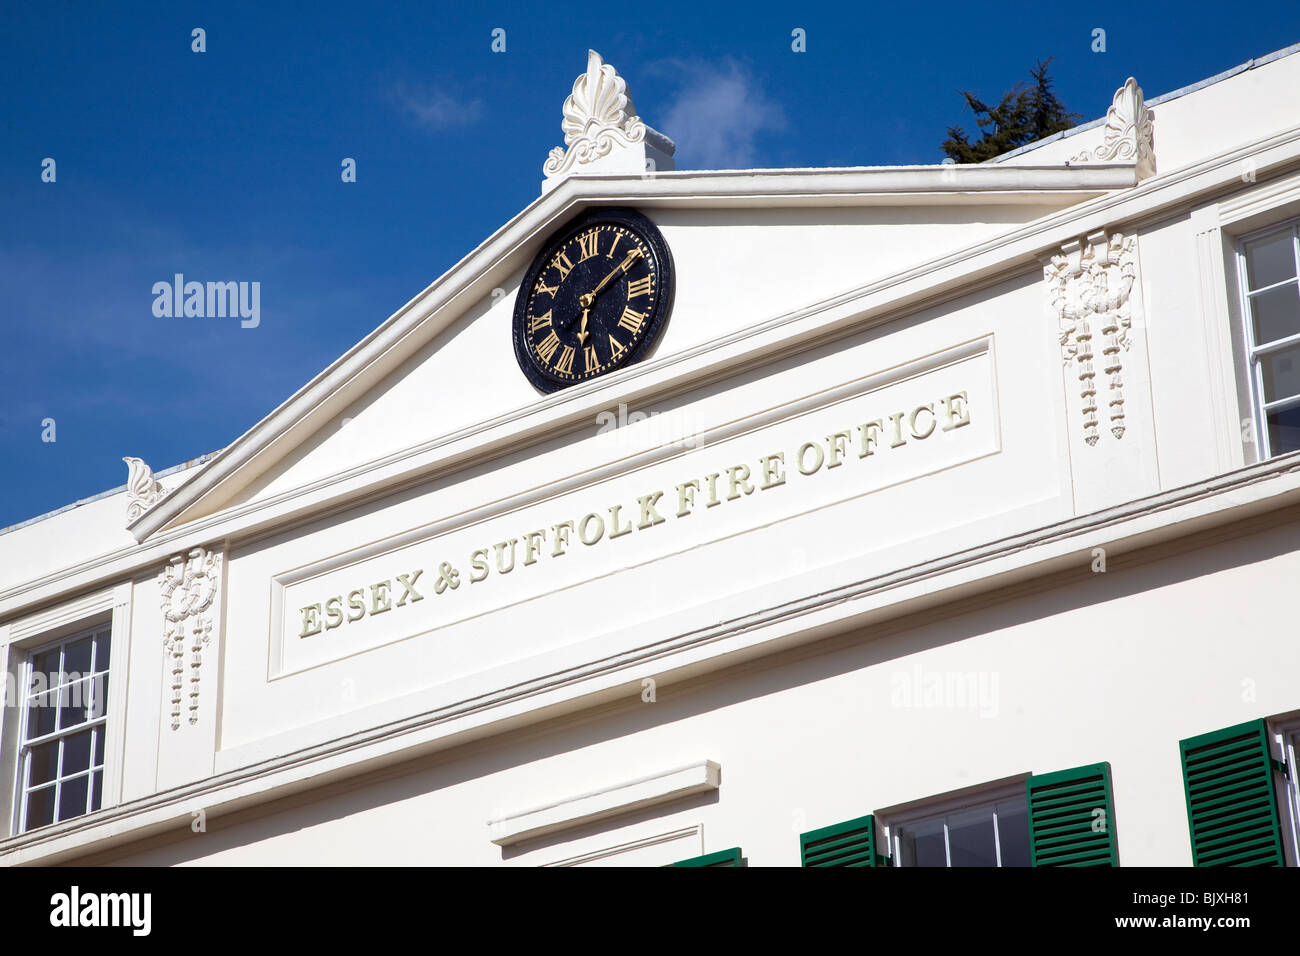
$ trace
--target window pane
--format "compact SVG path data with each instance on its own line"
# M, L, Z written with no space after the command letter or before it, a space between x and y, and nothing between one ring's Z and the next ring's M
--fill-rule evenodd
M104 763L104 757L105 741L106 735L103 727L95 729L94 766L102 767Z
M952 866L997 866L997 860L992 808L951 815L948 819L948 843Z
M26 828L30 830L53 822L54 814L54 785L30 792L27 797Z
M94 667L97 672L103 672L108 670L110 661L111 647L111 637L109 632L105 631L98 635L96 643Z
M64 745L61 775L66 776L88 770L90 766L91 744L92 731L84 731L64 738Z
M1265 401L1272 401L1300 394L1300 344L1261 357L1260 359Z
M90 809L93 811L100 809L102 802L103 776L103 771L98 771L93 776L93 784Z
M1292 233L1288 232L1267 237L1249 244L1246 251L1249 282L1249 289L1258 289L1296 276Z
M35 674L42 675L41 681L46 688L59 684L58 678L60 667L60 647L55 647L46 651L34 655L32 659L32 669L33 679L36 680Z
M1026 867L1030 865L1029 834L1026 803L1021 801L1005 801L998 805L998 833L1001 852L1001 865L1005 867Z
M1269 414L1267 423L1270 451L1272 455L1278 455L1300 449L1300 406L1293 406Z
M78 725L86 721L86 712L89 704L90 686L90 679L88 678L65 687L57 692L60 696L59 727L63 729Z
M89 719L96 719L105 715L107 710L109 675L102 674L90 679L90 688L91 698L88 704L87 715Z
M57 692L51 691L29 700L27 726L27 739L32 739L46 735L55 730Z
M1251 297L1250 301L1254 325L1255 341L1257 345L1265 344L1300 333L1300 287L1294 283Z
M36 786L51 781L57 776L58 766L58 754L59 742L56 740L31 748L30 753L29 775L28 786Z
M58 820L64 820L87 813L89 776L82 776L61 782L58 801L59 805Z
M63 665L64 681L72 679L69 675L77 676L89 674L91 669L92 639L90 635L69 643L65 647Z
M929 821L899 829L899 837L900 865L919 867L945 867L947 863L942 822L943 821Z

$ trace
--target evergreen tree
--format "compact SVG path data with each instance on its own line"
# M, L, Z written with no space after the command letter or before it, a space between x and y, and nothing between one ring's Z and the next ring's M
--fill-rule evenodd
M1052 58L1039 62L1031 71L1032 83L1019 83L1005 94L997 105L991 107L968 91L960 91L975 115L981 138L972 144L965 130L957 126L948 126L946 139L941 147L945 154L959 163L977 163L1072 127L1081 114L1068 112L1053 90L1048 68Z

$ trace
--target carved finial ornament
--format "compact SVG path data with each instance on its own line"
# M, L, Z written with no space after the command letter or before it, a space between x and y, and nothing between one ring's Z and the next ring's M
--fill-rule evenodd
M1142 90L1131 76L1115 93L1112 104L1107 113L1102 144L1094 149L1081 152L1070 159L1070 163L1097 162L1135 162L1139 182L1156 174L1154 150L1154 113L1146 107Z
M588 50L587 70L575 80L571 94L564 100L562 125L565 147L554 147L543 166L547 178L558 177L609 155L617 149L624 149L650 140L656 148L670 156L673 150L671 141L648 127L638 116L625 80L593 50Z
M122 459L128 466L127 492L129 499L126 515L127 524L132 523L164 496L166 492L155 478L151 468L141 458L126 457Z

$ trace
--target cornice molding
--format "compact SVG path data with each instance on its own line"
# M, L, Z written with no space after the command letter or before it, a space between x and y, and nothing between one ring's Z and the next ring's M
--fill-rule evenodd
M1223 227L1237 227L1237 224L1275 209L1300 203L1300 172L1268 182L1255 183L1253 169L1249 168L1243 172L1243 180L1252 185L1241 193L1226 200L1219 205L1216 225Z
M721 783L720 764L710 760L703 760L667 771L617 783L602 789L553 801L545 805L494 817L487 822L488 839L499 846L511 846L522 842L648 807L662 804L700 793L719 790Z
M47 635L61 628L80 623L86 619L110 612L115 605L115 588L108 588L86 594L67 602L10 622L8 641L19 641L38 635Z

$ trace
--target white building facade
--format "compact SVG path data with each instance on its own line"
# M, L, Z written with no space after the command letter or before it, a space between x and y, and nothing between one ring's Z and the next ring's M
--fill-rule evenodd
M545 163L542 195L264 420L216 455L157 475L132 458L128 487L0 533L0 651L7 677L0 741L0 862L22 864L866 865L1296 865L1300 668L1291 589L1300 574L1300 46L1152 101L1129 79L1106 117L982 165L721 171L673 170L673 143L641 121L621 77L594 53L564 107L564 142Z

